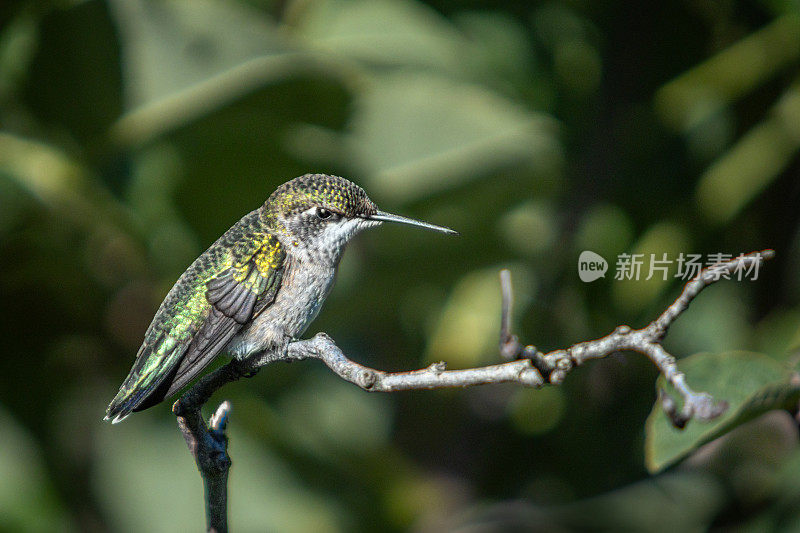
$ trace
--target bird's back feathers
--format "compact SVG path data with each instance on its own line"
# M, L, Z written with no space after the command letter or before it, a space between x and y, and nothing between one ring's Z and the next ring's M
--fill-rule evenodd
M283 274L285 254L280 243L267 226L258 209L245 216L224 234L185 271L165 298L148 329L132 369L107 410L106 418L118 423L132 412L142 410L159 403L185 386L210 363L240 329L258 313L274 301Z

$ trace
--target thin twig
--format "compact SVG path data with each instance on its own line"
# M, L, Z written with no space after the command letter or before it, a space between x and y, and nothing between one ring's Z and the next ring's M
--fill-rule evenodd
M692 300L705 288L711 284L741 269L750 268L757 264L758 266L766 260L772 259L775 254L774 250L768 249L740 256L729 261L722 262L711 266L705 269L695 278L686 284L681 294L650 326L654 335L663 338L672 322L683 312L687 309Z
M494 383L517 382L527 386L536 387L541 386L545 381L529 359L519 359L508 363L461 370L447 370L444 362L435 363L423 369L403 372L385 372L367 367L348 359L331 338L326 333L319 333L311 339L293 342L289 346L287 357L299 360L312 358L321 360L340 377L366 390L376 392L392 392L404 390L430 389L456 387L464 387Z
M522 347L517 336L511 333L511 317L513 302L513 293L511 285L511 276L509 270L505 269L500 271L502 302L501 326L499 350L502 358L506 360L511 360L517 358Z

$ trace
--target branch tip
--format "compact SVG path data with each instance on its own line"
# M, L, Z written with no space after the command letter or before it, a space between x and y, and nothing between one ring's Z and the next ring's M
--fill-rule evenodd
M663 389L659 388L658 391L658 398L661 403L664 412L674 427L678 429L684 429L690 417L687 416L682 412L678 410L677 404L673 398L669 395Z
M211 417L209 421L209 429L216 432L222 433L226 430L229 414L232 408L231 404L227 399L220 404L215 412Z
M511 333L511 317L513 301L513 295L511 281L511 272L507 269L501 269L500 274L502 303L501 306L501 324L499 350L502 357L507 360L517 359L524 348L519 341L517 336Z
M432 371L435 374L440 374L445 371L447 370L447 363L444 361L439 361L429 365L428 370Z

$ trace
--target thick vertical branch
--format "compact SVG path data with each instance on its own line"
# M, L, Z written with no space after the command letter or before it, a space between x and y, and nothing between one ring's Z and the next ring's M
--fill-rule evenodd
M231 405L227 400L219 406L207 425L202 417L201 408L218 388L243 376L242 370L237 362L233 361L201 379L173 405L173 412L177 417L177 421L188 447L194 458L204 483L207 531L218 533L228 532L227 509L227 487L228 473L232 463L227 452L227 437L225 433Z
M177 417L179 427L195 460L204 484L207 530L216 533L228 532L227 519L227 482L231 461L227 453L227 439L225 432L230 406L229 402L225 401L218 407L207 427L198 410L191 410L183 416Z

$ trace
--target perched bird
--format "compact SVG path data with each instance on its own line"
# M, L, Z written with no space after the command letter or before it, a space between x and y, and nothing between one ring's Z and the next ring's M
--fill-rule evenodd
M147 330L131 371L107 409L105 419L117 424L133 411L139 411L157 404L177 392L192 380L222 351L238 359L245 359L256 354L284 354L289 343L300 336L317 315L332 286L341 255L347 242L363 229L387 222L405 223L450 234L457 233L450 229L380 211L361 188L341 177L319 174L306 174L281 185L262 206L243 217L190 265L168 293Z

